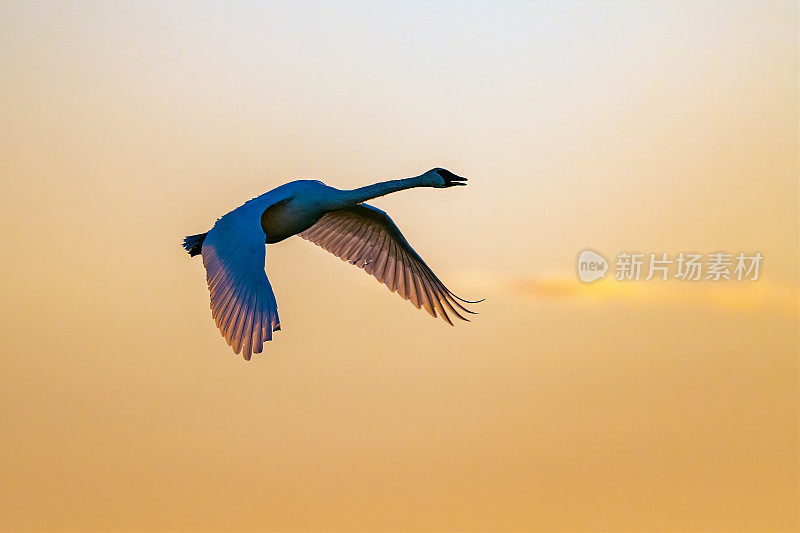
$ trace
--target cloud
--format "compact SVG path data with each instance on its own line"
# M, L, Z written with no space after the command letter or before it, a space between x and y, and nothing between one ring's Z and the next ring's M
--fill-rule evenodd
M523 278L504 278L490 273L473 271L459 276L466 286L478 287L478 291L489 294L500 292L528 300L559 299L589 305L604 305L618 303L647 306L670 305L703 305L740 312L774 310L789 317L800 317L800 304L797 285L776 282L765 278L754 281L703 281L693 282L677 280L617 281L612 277L592 283L582 283L576 276L563 273Z
M756 281L689 282L676 280L656 281L623 282L610 279L591 284L585 284L576 279L565 276L543 277L511 280L505 285L512 293L529 298L569 298L590 303L629 302L644 305L655 305L671 303L682 304L698 304L742 311L765 309L776 309L790 316L798 316L799 311L797 286L777 284L764 279Z

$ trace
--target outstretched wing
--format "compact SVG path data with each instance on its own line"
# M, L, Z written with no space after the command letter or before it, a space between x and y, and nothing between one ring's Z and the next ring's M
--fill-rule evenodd
M265 258L265 235L260 225L259 214L251 209L235 210L221 218L209 232L202 246L203 263L206 269L212 315L222 335L237 354L241 353L247 361L253 353L262 353L263 342L271 340L272 332L280 329L276 299L264 270Z
M339 257L363 269L389 288L418 308L423 307L434 317L438 314L447 322L452 325L448 312L463 320L467 320L460 312L475 314L462 306L459 302L474 303L457 297L445 286L408 243L390 217L380 209L362 203L356 206L327 213L313 226L299 235Z

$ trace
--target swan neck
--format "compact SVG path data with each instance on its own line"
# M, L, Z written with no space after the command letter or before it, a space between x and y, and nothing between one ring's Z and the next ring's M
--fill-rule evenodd
M420 180L420 176L416 177L386 181L350 190L340 190L331 207L334 209L341 209L353 206L369 200L395 192L411 188L423 186Z

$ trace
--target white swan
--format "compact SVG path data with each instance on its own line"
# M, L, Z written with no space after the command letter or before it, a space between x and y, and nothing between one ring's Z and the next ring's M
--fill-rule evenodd
M463 320L468 320L459 312L472 313L459 302L476 303L457 297L445 286L412 248L387 213L361 202L398 191L416 187L442 188L467 184L465 179L439 167L416 177L382 182L352 190L339 190L315 180L301 180L287 183L249 201L218 219L211 230L203 234L187 236L182 243L190 256L202 254L210 296L212 315L221 333L237 355L241 352L247 361L253 353L262 353L263 342L271 340L272 332L280 329L276 300L265 271L265 244L276 243L294 235L299 235L339 257L361 268L418 308L423 307L434 317L438 314L452 326L448 312Z

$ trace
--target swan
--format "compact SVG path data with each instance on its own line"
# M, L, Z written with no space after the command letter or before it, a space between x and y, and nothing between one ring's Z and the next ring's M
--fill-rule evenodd
M419 187L445 188L466 185L466 179L442 168L435 168L415 177L381 182L351 190L339 190L316 180L300 180L289 182L248 201L221 217L208 232L185 237L182 245L190 256L201 255L206 272L212 316L220 332L236 354L242 353L245 360L250 360L252 353L261 353L265 342L272 339L272 332L280 330L276 299L265 271L265 244L273 244L296 235L359 267L418 308L423 307L433 317L439 316L452 326L448 312L462 320L468 320L461 313L475 314L461 304L481 302L461 299L445 286L408 243L396 225L385 212L363 202L398 191Z

